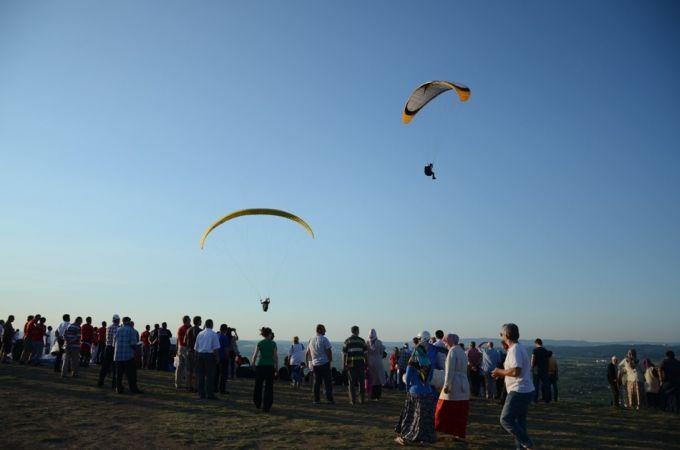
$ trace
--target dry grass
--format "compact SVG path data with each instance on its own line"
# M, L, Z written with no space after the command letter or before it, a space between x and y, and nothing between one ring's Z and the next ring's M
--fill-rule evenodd
M312 405L310 390L294 391L285 383L275 385L275 401L271 415L264 414L254 408L252 401L252 380L237 380L228 387L231 393L219 400L201 401L191 394L174 392L170 373L140 371L140 387L146 392L141 396L121 395L95 386L96 367L83 371L80 379L62 379L50 369L11 365L0 365L0 403L2 407L2 448L54 447L165 448L173 447L298 448L376 448L393 447L393 428L403 402L403 393L387 391L383 400L353 407L348 404L344 390L336 389L336 405ZM650 411L635 412L569 402L549 405L537 405L531 409L529 419L530 432L539 448L667 448L680 445L679 417ZM480 401L472 401L468 444L441 441L434 447L512 448L514 442L498 425L499 406Z

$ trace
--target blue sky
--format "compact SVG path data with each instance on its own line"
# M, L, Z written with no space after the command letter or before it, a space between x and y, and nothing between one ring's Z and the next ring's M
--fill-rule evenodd
M524 338L679 341L677 318L680 312L680 40L680 7L674 2L417 2L395 1L358 2L2 1L0 13L0 315L41 312L55 322L63 311L108 320L113 312L132 316L139 323L167 321L174 329L182 314L199 314L237 327L244 337L254 337L259 326L270 325L279 336L310 336L316 323L326 323L331 338L342 339L354 322L388 340L402 340L424 329L442 328L465 336L494 335L502 322L517 321ZM473 97L464 105L443 94L405 127L399 119L406 97L419 83L444 78L469 84ZM318 237L311 241L300 228L277 219L246 219L217 230L201 253L197 242L204 228L224 213L247 207L270 207L291 210L309 221ZM422 166L434 156L439 180L433 182L422 175ZM257 302L259 294L272 296L272 309L264 316Z

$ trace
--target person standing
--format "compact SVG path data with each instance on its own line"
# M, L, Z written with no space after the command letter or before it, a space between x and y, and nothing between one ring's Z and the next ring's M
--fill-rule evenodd
M449 350L445 362L444 384L435 411L435 430L451 435L457 439L465 439L469 413L470 386L467 375L468 363L466 353L458 346L459 338L457 334L448 334L445 340L446 345Z
M150 356L150 369L156 369L158 362L158 346L159 342L158 338L160 326L159 324L154 324L154 328L150 333L149 339L151 351Z
M101 365L103 361L105 353L106 346L107 326L106 321L101 321L101 327L97 330L98 336L97 335L98 346L96 364Z
M158 331L158 351L157 364L156 369L162 371L167 371L169 364L169 357L171 342L172 333L167 327L167 323L163 322L160 329Z
M375 329L371 329L368 342L367 359L368 373L371 390L370 394L370 398L377 401L380 400L382 393L382 387L386 381L385 370L383 364L383 360L386 356L385 348L381 340L379 340Z
M9 363L8 355L11 355L12 351L13 339L15 334L15 330L13 326L13 323L15 319L14 315L9 315L7 320L4 325L3 329L2 338L2 345L0 349L0 362L5 363Z
M145 325L145 330L141 334L140 338L142 346L142 369L149 369L150 357L150 324Z
M88 367L92 349L92 345L94 338L94 330L91 324L93 319L90 317L86 317L85 322L81 327L82 342L81 344L80 367Z
M617 407L620 405L619 396L620 391L618 371L619 368L618 363L618 358L615 356L611 356L611 362L607 366L607 380L611 390L613 398L612 403L613 406Z
M355 325L351 327L351 336L347 338L344 342L342 350L343 356L343 366L347 372L348 378L348 389L350 402L353 406L356 402L357 384L359 388L359 400L362 405L365 400L365 387L366 359L368 348L365 341L359 335L359 327Z
M619 379L619 383L622 384L623 373L624 375L625 373L627 401L628 408L634 408L639 410L642 405L642 402L644 398L644 375L642 371L642 366L640 362L637 358L637 354L635 349L631 348L620 367Z
M33 323L29 328L29 335L31 350L30 364L35 365L40 365L40 361L43 355L44 347L44 342L46 330L45 321L46 323L46 318L37 315Z
M527 427L527 416L529 407L533 397L534 387L531 377L531 364L527 351L519 342L519 330L516 324L510 323L503 325L500 333L501 337L508 347L503 369L497 368L492 373L495 378L504 378L508 394L501 413L500 421L503 428L515 438L516 448L524 448L529 449L533 448L533 443L528 434Z
M69 368L72 377L77 377L78 375L81 339L81 328L82 318L77 316L74 323L70 324L64 333L65 352L62 367L61 376L66 377L69 372Z
M204 399L215 399L214 390L214 382L215 370L218 358L218 354L220 347L218 334L213 331L213 320L207 319L205 325L205 329L197 335L194 348L198 357L198 365L197 369L199 398Z
M439 370L444 370L447 357L448 351L446 343L444 339L444 334L443 330L435 330L435 340L432 345L437 352L437 364L432 367Z
M659 369L659 376L661 384L661 388L660 392L661 396L661 407L668 411L677 413L679 406L677 401L680 396L680 362L675 357L673 350L669 350L665 353L666 357L661 363Z
M142 392L137 388L136 366L134 358L139 339L139 334L132 328L130 317L124 317L122 321L123 325L117 328L114 338L114 360L116 375L116 392L120 394L124 393L123 380L124 375L127 379L129 388L132 394L136 394Z
M22 341L21 352L19 359L19 364L24 364L28 359L30 355L31 349L29 333L29 328L32 324L35 317L37 317L33 315L29 315L26 322L23 327Z
M182 319L182 324L177 331L177 342L176 340L178 362L175 373L175 388L180 389L187 386L187 367L188 349L186 341L186 336L187 332L191 327L191 318L186 315Z
M470 346L466 352L466 354L468 361L468 375L471 387L471 394L477 397L481 397L481 392L480 392L482 377L481 373L482 355L476 345L475 341L471 341Z
M230 379L234 380L235 376L236 362L236 358L239 353L238 348L237 342L239 338L236 329L228 326L227 332L226 334L229 340L228 355L228 364L227 371Z
M57 328L55 332L55 337L58 343L59 347L59 352L55 356L54 368L54 372L61 372L63 363L63 355L65 352L64 333L65 335L66 330L70 325L70 315L65 313L62 317L63 321ZM70 367L66 368L70 371Z
M434 417L434 397L431 386L432 368L425 346L429 344L426 339L422 339L422 332L420 341L414 350L405 373L407 394L395 431L397 435L394 441L401 445L405 445L413 443L422 444L429 444L437 442Z
M313 392L315 405L320 403L320 394L321 384L323 383L325 388L326 398L329 403L334 404L331 371L330 367L332 360L332 348L330 342L325 336L326 330L324 324L318 324L316 328L316 336L309 341L307 352L307 359L311 361L312 370L314 375L314 383Z
M389 386L392 388L396 388L398 383L397 382L397 364L399 357L399 347L394 347L389 359Z
M299 337L294 335L292 344L289 350L288 355L289 364L291 369L291 374L292 386L297 389L301 387L303 378L302 373L302 366L305 362L305 348L303 344L299 342Z
M557 402L558 400L558 388L557 383L559 379L558 365L555 357L553 353L550 357L548 361L548 374L549 388L548 386L549 393L549 397L552 401Z
M546 403L550 403L550 387L548 367L550 357L552 356L552 351L549 351L543 347L542 339L538 338L534 342L535 347L533 350L531 360L531 368L535 371L534 380L534 402L537 403L539 398L539 392L541 393L543 401Z
M494 369L499 367L500 363L500 354L494 347L493 341L479 343L479 348L482 354L481 374L484 378L484 382L487 400L493 400L496 392L496 383L492 375L491 375Z
M274 337L272 330L267 327L263 327L260 333L263 338L257 345L253 355L252 360L255 365L255 382L253 400L257 409L261 408L265 413L269 412L273 403L273 387L274 375L278 366L277 346L273 339Z
M644 388L646 395L646 403L648 407L654 408L658 408L662 405L659 400L661 383L660 382L659 370L655 366L649 359L645 359Z
M99 388L103 386L106 377L111 371L112 379L112 389L116 389L117 385L116 378L116 373L114 369L114 346L116 334L120 325L120 317L118 314L114 314L112 318L112 323L106 330L105 347L105 351L99 374L98 383Z
M187 382L188 390L195 392L197 389L197 381L196 376L198 364L198 356L195 350L195 346L197 337L202 331L201 327L202 321L201 316L195 316L193 319L193 325L187 332L186 341L188 349L187 366Z
M231 346L231 338L228 334L230 328L225 324L221 324L218 336L220 345L220 348L218 353L219 357L217 369L217 373L215 377L215 391L219 391L220 394L229 394L226 390L226 386L229 375L228 371L229 361L229 353Z
M397 364L397 386L400 390L404 390L405 388L404 376L408 367L408 362L410 359L412 353L407 342L405 342L399 354L399 358Z

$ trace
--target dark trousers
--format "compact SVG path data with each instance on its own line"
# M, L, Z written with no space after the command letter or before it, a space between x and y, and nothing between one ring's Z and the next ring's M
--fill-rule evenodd
M274 370L274 366L264 365L266 366L255 366L255 384L253 398L255 406L258 408L262 407L263 411L267 412L270 410L273 403L273 392ZM263 391L263 384L264 386L264 394Z
M104 381L107 375L111 372L112 376L112 388L116 389L116 372L113 368L114 346L106 346L105 351L100 370L99 375L98 385L103 386Z
M326 398L329 402L333 402L332 382L330 362L325 364L313 366L314 380L313 393L314 391L314 402L320 402L320 392L321 384L323 383L325 388Z
M142 366L145 370L149 368L150 348L150 347L151 346L147 345L142 347Z
M547 372L543 372L539 371L534 377L534 384L535 388L534 395L534 403L538 402L540 392L542 398L545 403L550 403L550 386L549 375Z
M549 375L549 389L552 401L558 402L558 395L557 376L553 375Z
M198 378L198 390L200 398L214 398L214 381L216 365L216 359L214 353L198 353L198 360L197 374Z
M55 357L54 368L54 372L61 372L62 364L62 360L64 351L63 347L64 343L63 339L58 338L57 341L59 344L59 351Z
M363 403L365 399L365 365L364 361L353 361L352 366L348 368L348 390L351 403L356 403L357 383L359 388L360 401Z
M158 349L158 345L152 345L151 348L150 359L149 364L149 368L154 369L157 367Z
M127 379L130 391L134 393L139 391L137 385L136 362L134 358L126 361L119 361L115 362L116 376L116 391L121 394L124 390L123 383L123 377L124 375Z
M157 362L156 369L164 371L168 370L169 347L163 346L158 346Z
M475 370L469 367L468 371L468 375L470 382L470 391L472 396L480 397L481 375L479 369Z
M236 366L236 362L235 357L230 356L228 360L228 366L227 371L231 380L235 379Z
M611 390L613 398L613 406L619 406L620 404L620 397L619 399L620 392L618 383L616 382L609 381L610 390Z
M226 391L226 384L228 379L229 373L228 374L229 366L229 359L220 360L218 367L218 371L219 375L215 377L215 391L219 390L220 393L224 394Z

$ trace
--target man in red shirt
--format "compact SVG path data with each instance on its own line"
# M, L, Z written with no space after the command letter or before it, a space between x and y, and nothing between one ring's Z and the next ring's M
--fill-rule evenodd
M176 390L187 386L187 366L188 350L186 338L187 336L187 332L191 326L191 319L189 316L185 315L182 320L183 324L179 328L177 332L177 347L178 363L175 375L175 384Z
M147 324L144 331L141 334L140 339L142 343L142 367L147 370L149 365L150 345L150 325Z
M23 347L19 362L23 364L27 361L31 352L30 344L30 340L28 337L28 329L35 316L29 315L25 324L23 328L23 332L22 339Z
M46 329L45 323L46 319L41 317L38 313L28 327L28 337L30 341L31 358L29 364L39 365L44 348L44 337Z
M94 338L94 329L92 325L92 317L86 317L86 323L81 326L81 341L80 364L81 367L88 367L91 355L91 349Z
M101 364L105 352L106 342L107 325L106 321L102 321L101 326L97 331L97 343L98 341L97 350L96 363Z

